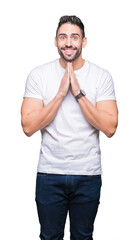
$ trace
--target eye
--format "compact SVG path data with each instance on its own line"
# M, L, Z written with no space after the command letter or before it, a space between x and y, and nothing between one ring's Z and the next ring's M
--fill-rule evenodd
M62 41L66 39L66 36L62 35L58 37L60 38L59 39Z
M75 35L73 35L72 38L74 41L77 41L79 37Z

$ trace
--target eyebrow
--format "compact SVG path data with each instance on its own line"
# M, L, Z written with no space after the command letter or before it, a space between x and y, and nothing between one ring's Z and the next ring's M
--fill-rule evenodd
M81 36L77 33L72 33L71 36L78 35L79 37ZM57 36L66 35L68 34L65 33L61 33Z

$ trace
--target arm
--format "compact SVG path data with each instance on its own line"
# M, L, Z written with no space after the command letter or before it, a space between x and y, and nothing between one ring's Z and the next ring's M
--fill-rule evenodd
M78 101L82 110L83 113L90 124L96 128L101 131L108 137L112 137L114 134L116 130L118 122L118 111L116 101L112 100L108 100L97 102L96 107L85 97L81 97Z
M35 132L41 129L50 123L54 118L62 102L63 98L59 95L57 95L52 101L45 106L43 105L43 101L39 99L33 98L25 98L23 101L22 107L21 110L21 121L24 133L28 136L32 136Z
M104 133L108 137L112 137L114 134L116 130L118 122L118 111L117 107L116 102L115 100L106 100L100 101L96 103L96 107L84 96L83 96L79 99L78 100L78 104L79 102L82 111L89 123L96 128ZM70 65L70 76L71 86L71 90L74 96L78 95L80 91L80 87L77 79L74 73L72 65Z
M43 128L49 124L54 119L61 104L68 91L70 82L69 81L69 80L68 65L67 68L63 77L57 94L51 102L49 102L45 107L42 100L35 98L29 98L31 97L24 98L23 103L21 109L21 121L24 133L28 136L32 136L35 132Z

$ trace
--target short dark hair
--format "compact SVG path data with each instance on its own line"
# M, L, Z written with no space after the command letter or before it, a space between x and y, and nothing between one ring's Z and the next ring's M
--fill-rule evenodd
M70 23L78 26L80 29L82 33L82 38L86 37L85 36L85 34L84 25L80 19L81 18L76 17L78 16L73 15L69 16L65 15L66 16L62 16L59 20L58 26L56 31L56 35L57 37L58 30L61 26L62 24L66 23Z

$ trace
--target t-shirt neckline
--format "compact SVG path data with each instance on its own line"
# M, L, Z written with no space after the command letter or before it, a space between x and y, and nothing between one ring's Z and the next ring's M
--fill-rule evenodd
M87 67L88 62L89 61L85 60L84 65L79 69L74 71L77 75L79 72L79 74L83 72ZM59 59L56 59L58 66L62 72L65 72L65 70L61 65Z

